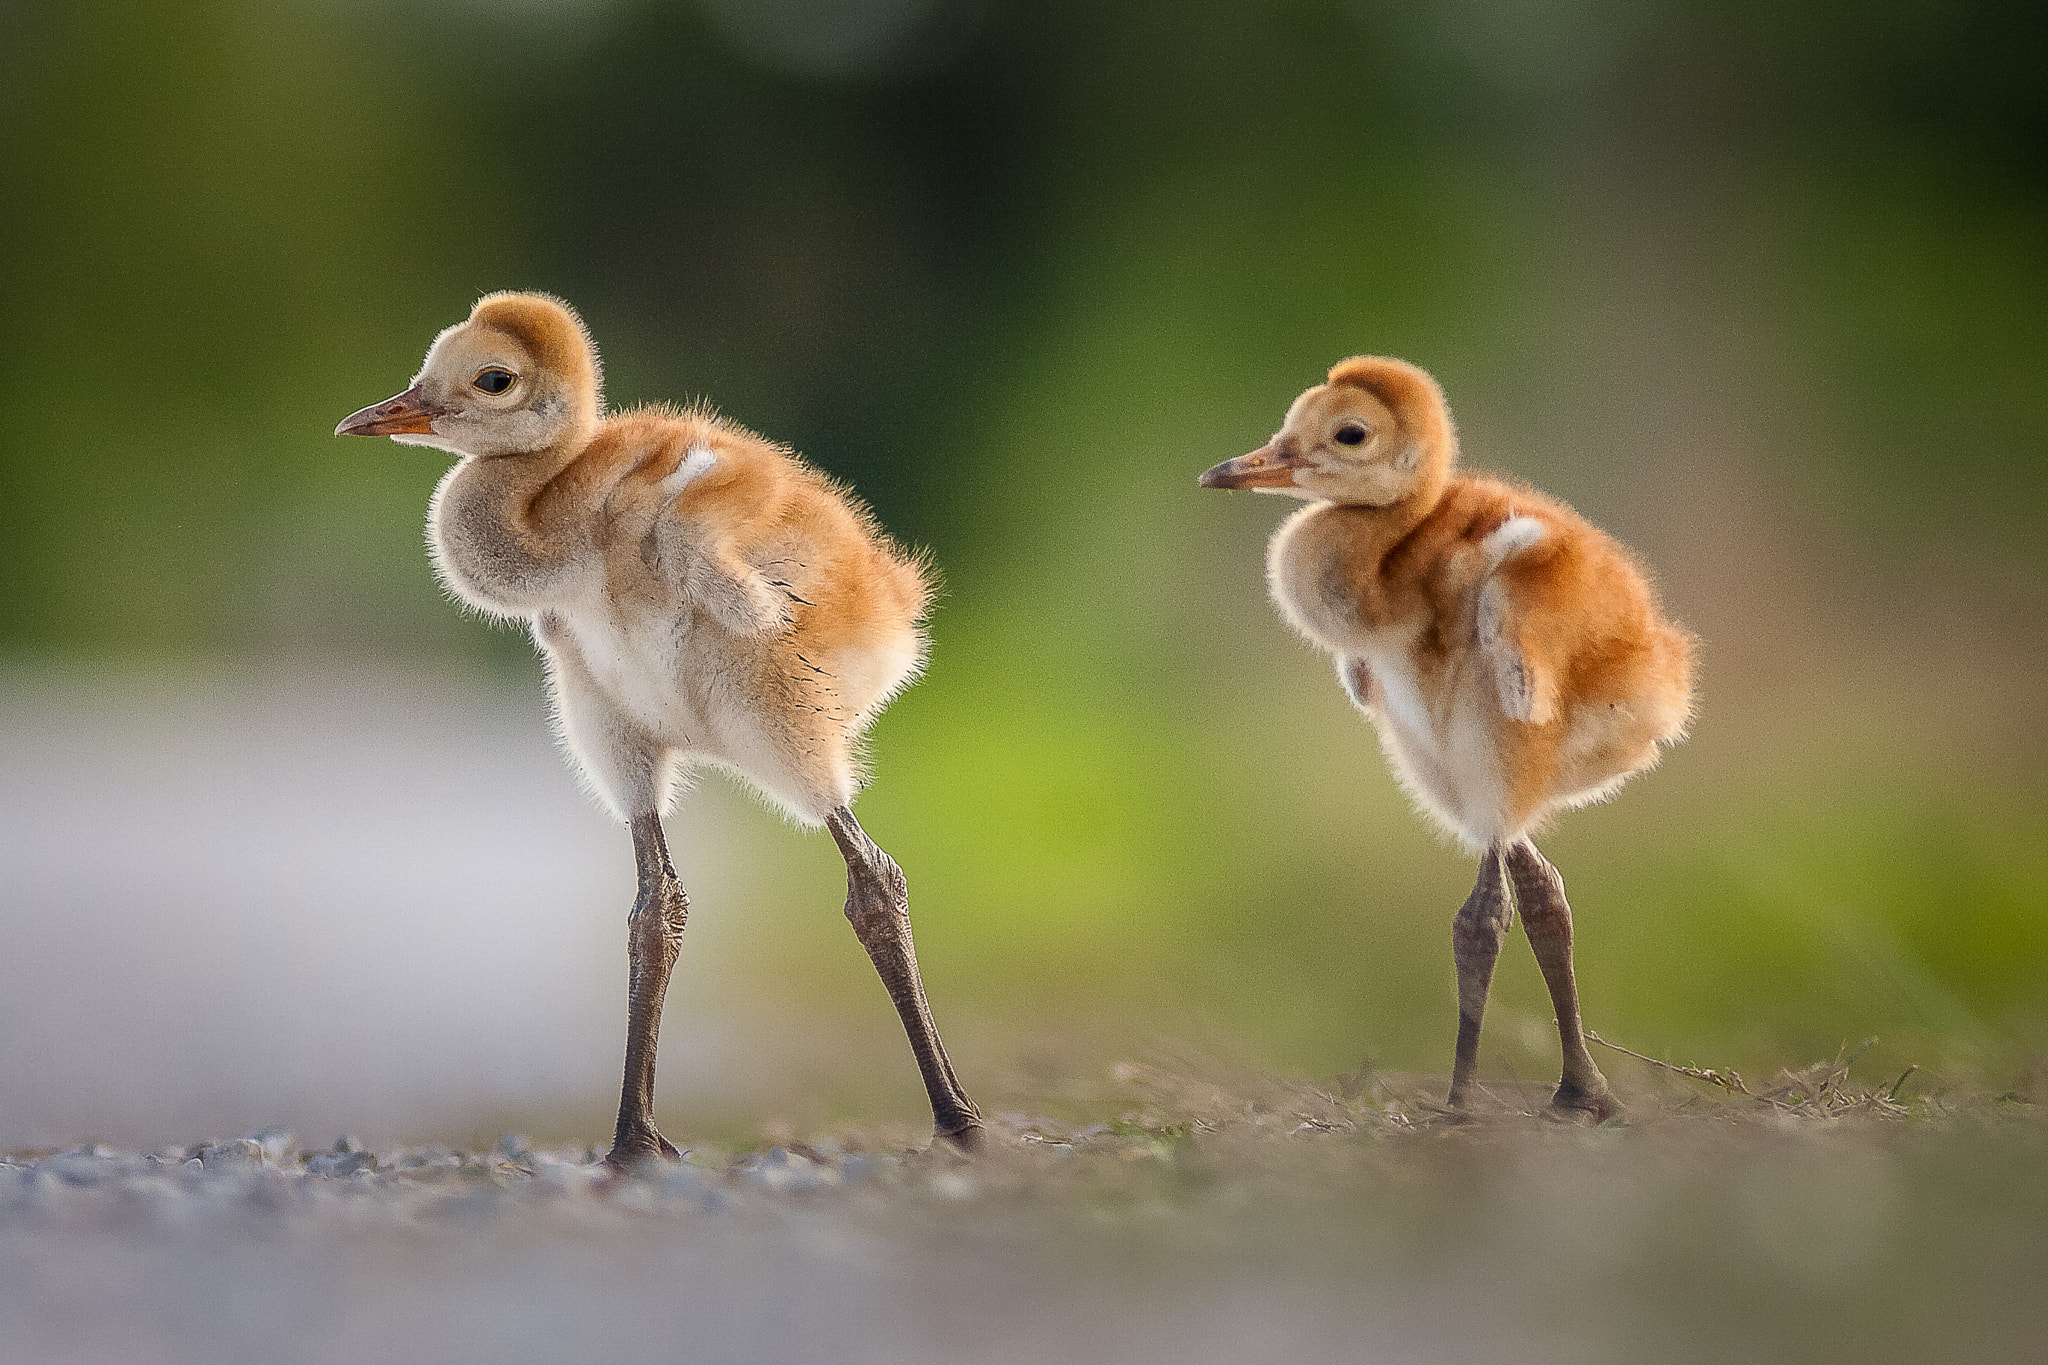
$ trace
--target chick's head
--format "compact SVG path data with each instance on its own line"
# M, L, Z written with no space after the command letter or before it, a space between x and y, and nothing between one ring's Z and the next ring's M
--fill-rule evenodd
M465 321L442 331L434 341L417 376L407 391L350 415L336 428L337 434L386 435L401 443L434 447L472 458L531 453L591 434L602 410L601 373L596 351L576 313L561 301L539 294L499 293L484 297Z
M1456 455L1455 437L1441 392L1426 372L1406 362L1379 357L1355 357L1333 366L1327 382L1304 391L1291 405L1279 432L1262 448L1212 467L1200 477L1202 487L1252 490L1336 503L1388 506L1441 486Z

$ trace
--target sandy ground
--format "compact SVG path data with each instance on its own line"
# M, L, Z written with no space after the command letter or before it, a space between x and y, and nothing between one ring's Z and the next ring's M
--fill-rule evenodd
M1425 1097L1431 1082L1352 1078L1347 1095L1255 1078L1230 1086L1147 1067L1122 1068L1123 1116L1095 1124L1004 1116L991 1153L972 1161L861 1133L738 1152L695 1147L684 1165L612 1180L581 1150L536 1152L514 1137L481 1154L436 1147L308 1152L279 1132L142 1155L103 1148L8 1153L0 1181L0 1356L34 1362L543 1361L612 1356L701 1361L1519 1361L2016 1360L2037 1358L2048 1327L2048 1123L2021 1097L1795 1106L1697 1094L1687 1082L1634 1093L1628 1122L1587 1131L1541 1118L1541 1092L1502 1093L1476 1122L1452 1123Z

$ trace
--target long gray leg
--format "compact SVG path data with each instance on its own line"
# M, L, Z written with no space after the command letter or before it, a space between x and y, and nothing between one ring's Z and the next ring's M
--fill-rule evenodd
M1506 859L1523 925L1552 997L1562 1046L1562 1077L1552 1103L1559 1110L1586 1113L1599 1122L1615 1115L1620 1109L1585 1045L1572 960L1572 919L1562 876L1526 839L1509 848Z
M655 1157L679 1158L678 1150L657 1131L652 1114L658 1032L665 993L687 919L688 901L670 862L658 813L650 812L631 819L638 875L638 895L629 919L629 1008L624 1075L614 1145L605 1162L618 1170Z
M1477 1061L1481 1025L1495 965L1508 930L1510 902L1499 850L1490 847L1484 854L1474 889L1453 920L1453 946L1458 978L1459 1022L1449 1104L1460 1109L1466 1107Z
M847 862L849 891L844 913L875 966L901 1018L933 1107L936 1134L971 1152L980 1146L983 1133L980 1114L959 1084L938 1035L921 980L913 944L905 878L897 864L866 835L849 808L842 806L829 813L826 823Z

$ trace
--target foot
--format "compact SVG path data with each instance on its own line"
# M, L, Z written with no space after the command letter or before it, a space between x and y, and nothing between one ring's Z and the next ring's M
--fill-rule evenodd
M623 1173L652 1162L661 1161L680 1162L682 1153L651 1126L619 1137L604 1161L605 1165L615 1172Z
M1596 1089L1586 1089L1566 1083L1561 1083L1550 1102L1554 1116L1572 1121L1593 1124L1603 1123L1619 1115L1623 1108L1603 1083Z
M989 1141L985 1127L979 1121L970 1121L961 1126L950 1130L935 1130L935 1142L945 1143L958 1152L969 1156L978 1155L987 1150Z

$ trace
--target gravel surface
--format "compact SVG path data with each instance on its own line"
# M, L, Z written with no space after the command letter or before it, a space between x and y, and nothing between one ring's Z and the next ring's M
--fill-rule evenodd
M603 1167L598 1148L538 1150L518 1135L506 1135L490 1152L463 1152L438 1144L375 1152L344 1136L327 1149L303 1150L290 1132L270 1128L249 1135L140 1154L93 1143L49 1153L18 1152L0 1156L0 1228L89 1226L118 1231L212 1223L229 1227L252 1213L267 1221L311 1225L376 1221L398 1226L454 1217L485 1221L540 1207L601 1220L618 1211L718 1211L750 1198L873 1182L902 1184L913 1157L842 1150L830 1141L728 1157L692 1152L682 1164L664 1163L622 1178ZM939 1182L970 1177L937 1169L930 1178Z
M2048 1332L2048 1123L2025 1097L1790 1105L1666 1089L1632 1095L1629 1122L1588 1131L1543 1119L1540 1087L1492 1086L1495 1110L1464 1124L1427 1103L1435 1082L1374 1081L1343 1094L1271 1080L1230 1087L1127 1066L1119 1117L1093 1123L1002 1115L984 1157L828 1135L740 1152L697 1147L684 1162L614 1179L587 1148L537 1150L514 1135L479 1153L432 1145L369 1151L348 1140L309 1148L277 1129L148 1153L94 1147L0 1153L0 1359L41 1362L550 1361L619 1354L697 1361L1627 1361L2033 1359Z

